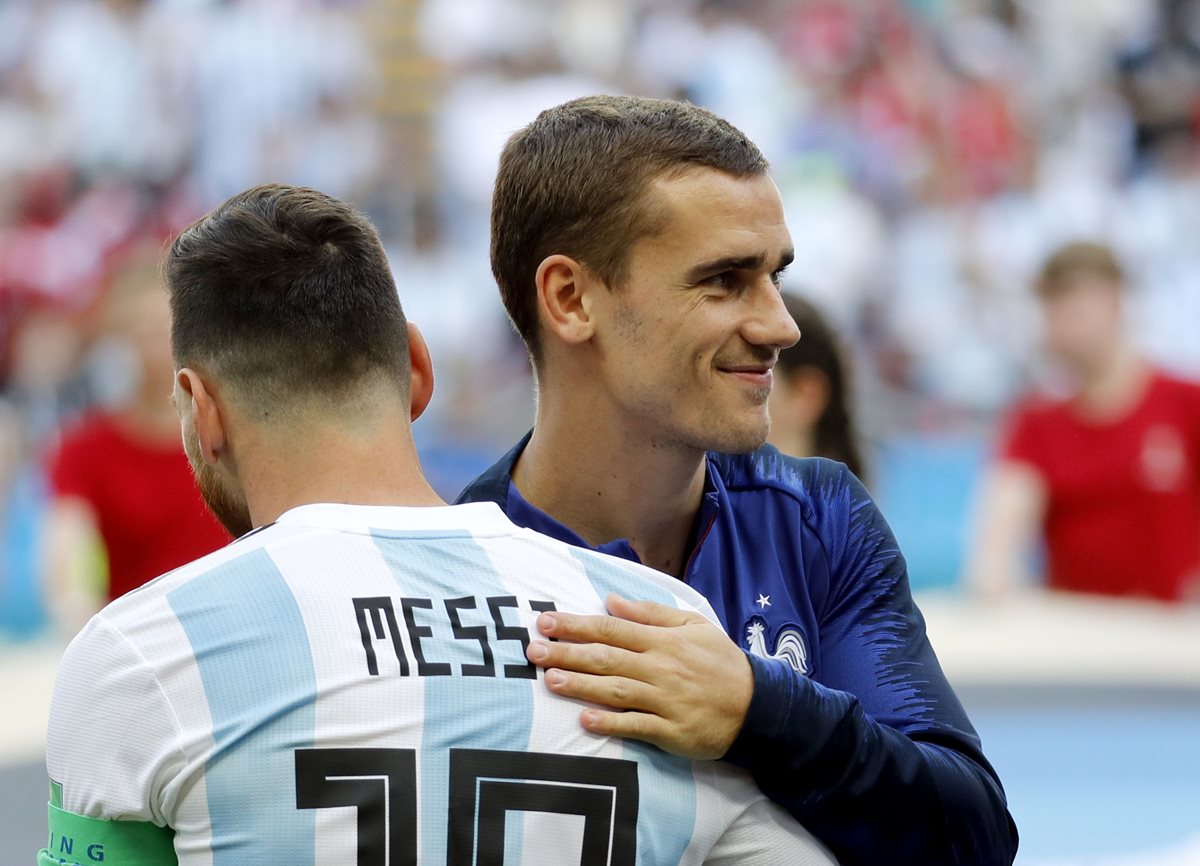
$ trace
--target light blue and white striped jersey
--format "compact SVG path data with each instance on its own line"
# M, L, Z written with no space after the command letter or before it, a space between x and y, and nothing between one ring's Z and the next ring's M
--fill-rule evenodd
M757 864L833 864L809 833L764 799L744 773L721 762L690 762L643 744L592 735L578 723L581 704L552 695L524 654L538 612L550 609L602 614L608 591L713 615L706 602L684 584L641 566L573 547L512 525L493 503L437 508L310 505L290 510L276 523L118 599L94 618L68 648L55 685L46 762L68 812L100 819L150 822L175 829L175 851L183 866L374 864Z

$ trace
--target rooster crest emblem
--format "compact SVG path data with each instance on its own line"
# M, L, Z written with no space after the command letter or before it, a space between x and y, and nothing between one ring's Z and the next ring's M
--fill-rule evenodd
M790 626L780 629L776 636L774 652L768 651L766 635L766 623L758 618L753 618L747 628L747 638L748 652L762 658L770 658L785 661L800 674L808 674L807 651L803 636L797 628Z

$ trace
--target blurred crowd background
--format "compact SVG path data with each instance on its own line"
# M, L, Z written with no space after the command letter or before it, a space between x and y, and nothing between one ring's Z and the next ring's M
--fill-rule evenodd
M1148 356L1186 377L1200 373L1200 4L1191 0L308 0L5 0L0 5L0 634L19 639L45 626L47 461L82 412L170 391L170 365L140 356L137 336L112 311L129 262L233 192L268 179L314 186L365 208L382 230L406 310L427 334L439 376L434 406L417 427L427 471L447 497L504 451L532 421L532 397L525 355L508 328L488 267L487 210L496 158L505 137L546 106L601 90L688 98L730 119L763 147L783 195L797 254L785 287L817 304L849 343L870 480L910 559L915 587L954 586L961 575L971 491L1006 406L1033 382L1055 384L1039 350L1039 315L1030 284L1047 251L1083 237L1112 244L1129 270L1133 332Z
M59 639L101 602L94 593L51 613L52 584L98 586L108 561L138 553L158 573L145 538L216 544L172 518L167 491L191 490L168 397L172 376L155 261L167 238L228 195L263 181L307 184L358 204L380 227L409 317L423 328L435 360L438 393L416 430L426 472L447 498L507 449L532 422L533 402L527 359L505 320L488 264L488 204L497 157L504 139L546 107L586 93L621 92L686 98L730 119L756 141L771 160L797 250L784 287L817 308L840 335L853 366L852 407L864 448L842 457L857 464L901 540L916 590L949 589L921 600L943 658L1005 779L1030 864L1116 863L1096 856L1193 840L1178 853L1119 862L1165 866L1197 863L1197 632L1186 608L1145 610L1049 597L1044 608L959 607L976 493L1012 402L1033 386L1061 392L1060 368L1048 363L1034 281L1048 253L1079 238L1110 245L1127 271L1129 330L1144 355L1182 377L1200 378L1200 0L0 0L0 660L9 664L2 694L29 719L0 738L13 752L0 766L0 849L25 857L45 831L40 741ZM53 491L109 497L108 512L143 515L111 530L111 551L94 544L94 515L70 511ZM139 477L122 474L120 453L151 452ZM86 418L121 417L125 440Z

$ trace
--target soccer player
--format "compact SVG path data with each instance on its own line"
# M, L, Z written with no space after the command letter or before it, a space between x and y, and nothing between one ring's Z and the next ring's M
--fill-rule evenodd
M407 326L379 240L365 217L313 190L265 185L235 196L180 235L166 260L176 372L174 391L185 448L207 503L238 541L127 594L97 614L67 649L54 691L46 752L51 784L50 837L38 863L171 864L369 864L574 863L593 864L759 863L833 864L827 852L735 768L677 758L650 747L588 733L576 724L581 705L548 693L524 653L536 615L558 609L600 612L608 591L655 598L678 628L724 639L697 594L647 569L571 547L515 526L493 504L445 507L422 477L409 426L429 402L434 379L420 333Z
M677 754L720 759L750 768L763 790L797 817L846 864L1010 864L1017 840L999 781L927 640L894 537L867 493L843 465L823 459L792 459L763 444L769 427L767 404L777 354L799 337L779 295L780 275L793 256L779 195L758 149L735 128L707 111L677 102L628 97L589 97L549 109L510 139L502 152L492 206L492 264L505 305L533 358L539 391L534 431L464 492L461 501L496 501L516 523L576 544L638 560L675 576L708 597L734 643L700 640L671 625L660 609L618 598L609 601L614 618L545 613L537 626L550 640L534 641L528 653L555 692L602 704L580 715L587 730L651 742ZM697 693L690 684L707 676L709 689Z

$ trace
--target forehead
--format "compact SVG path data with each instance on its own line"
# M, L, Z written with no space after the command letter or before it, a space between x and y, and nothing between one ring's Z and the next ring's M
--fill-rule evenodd
M647 239L659 255L667 254L685 259L713 259L722 257L763 256L772 263L792 246L778 189L767 174L745 177L737 177L714 169L697 168L656 178L651 184L646 206L657 210L659 233Z
M1121 295L1120 286L1110 278L1103 275L1086 271L1081 271L1065 277L1057 282L1051 290L1042 294L1042 302L1048 306L1056 306L1096 302L1108 303Z

